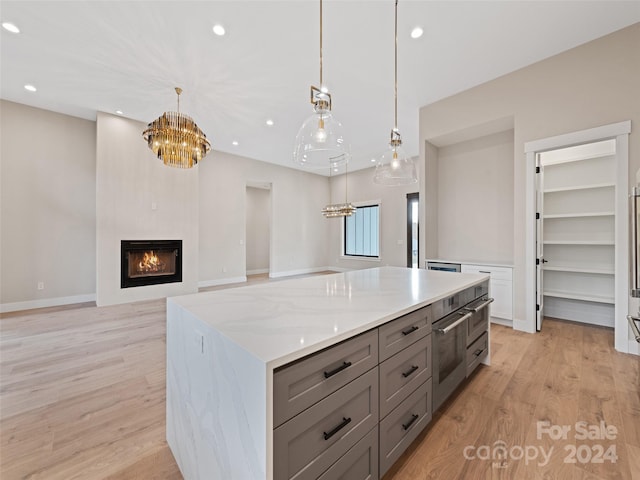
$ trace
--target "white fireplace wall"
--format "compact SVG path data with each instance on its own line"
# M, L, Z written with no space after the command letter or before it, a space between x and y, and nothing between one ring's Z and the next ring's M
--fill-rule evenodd
M181 169L164 166L148 148L141 135L147 124L105 113L97 112L96 183L97 251L96 273L97 279L97 305L114 304L197 292L198 278L198 229L199 213L198 190L198 169ZM183 282L120 289L120 240L141 240L163 239L183 241Z

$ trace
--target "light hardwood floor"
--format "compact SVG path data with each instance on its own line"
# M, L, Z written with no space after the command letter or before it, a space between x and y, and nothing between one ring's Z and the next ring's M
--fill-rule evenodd
M75 308L42 310L4 315L0 322L0 476L3 480L26 479L125 479L182 479L165 439L165 301L158 300L100 308L84 305ZM640 358L614 352L612 330L547 319L539 335L524 334L496 325L492 326L492 367L483 367L434 415L433 421L387 475L384 480L469 479L552 479L567 480L640 479ZM602 422L617 429L616 439L576 440L575 423L581 421L597 426ZM566 440L551 440L547 434L538 435L538 421L571 428ZM616 448L617 462L579 462L598 455L598 446ZM486 451L499 453L501 444L507 448L507 456L485 460ZM576 464L566 463L572 444L581 454ZM548 464L541 466L540 449L552 450ZM535 452L540 456L531 461L518 457L521 451ZM481 458L466 460L464 453ZM252 281L267 281L263 276Z

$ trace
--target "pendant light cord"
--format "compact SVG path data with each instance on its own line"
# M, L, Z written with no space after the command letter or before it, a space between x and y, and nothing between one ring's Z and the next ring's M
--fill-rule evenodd
M323 34L323 2L324 1L320 0L320 86L319 86L322 90L323 84L323 53L322 49L323 39L322 32Z
M395 0L395 56L394 54L395 60L395 71L394 94L394 102L395 106L394 119L394 126L396 130L398 126L397 103L398 77L397 58L398 36L397 32L398 26L398 15L397 11L398 5L398 0Z

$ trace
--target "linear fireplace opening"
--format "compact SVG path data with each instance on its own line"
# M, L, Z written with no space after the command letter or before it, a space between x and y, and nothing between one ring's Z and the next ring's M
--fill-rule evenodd
M125 288L177 282L182 282L182 240L121 240L121 288Z

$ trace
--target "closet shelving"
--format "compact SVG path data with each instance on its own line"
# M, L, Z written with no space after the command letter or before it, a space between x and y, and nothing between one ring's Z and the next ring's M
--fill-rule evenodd
M580 308L579 302L594 302L600 304L599 311L606 311L609 318L604 320L603 325L613 320L614 289L615 215L615 145L611 140L588 147L579 147L553 152L546 158L542 154L541 163L543 168L542 209L544 257L547 261L543 268L545 303L553 304L554 311L575 312L583 308L589 308L589 303Z

